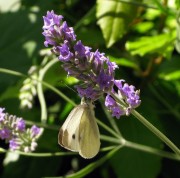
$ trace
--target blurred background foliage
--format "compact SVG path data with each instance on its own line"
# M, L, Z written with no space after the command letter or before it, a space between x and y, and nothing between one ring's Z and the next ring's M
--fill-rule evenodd
M146 118L171 139L180 148L179 130L180 126L180 31L180 5L179 0L135 0L124 1L112 0L93 0L89 1L77 0L9 0L4 1L0 0L0 32L1 36L0 45L0 68L4 68L28 74L29 69L31 68L29 75L36 74L46 67L47 61L56 57L49 55L49 49L44 51L44 39L42 35L43 15L46 15L47 10L54 10L57 14L61 14L70 26L74 27L78 39L82 40L84 44L92 47L94 51L98 49L109 57L111 61L115 61L119 65L119 69L116 72L116 79L124 79L129 83L135 85L137 89L141 90L142 105L137 110ZM41 157L21 156L12 153L0 154L0 176L3 178L20 177L27 178L32 178L60 176L76 172L88 165L87 170L88 175L84 171L84 177L101 177L106 178L110 177L129 178L176 178L180 177L180 162L128 148L122 148L115 155L107 157L106 152L101 152L94 158L90 160L85 160L76 154L70 156L52 157ZM24 82L25 78L15 76L4 73L0 73L0 106L5 107L7 112L22 117L31 123L41 123L41 109L35 86L35 93L33 94L31 81ZM41 139L39 140L37 152L54 152L65 151L57 143L58 130L73 107L71 103L68 102L47 87L43 87L48 113L47 126ZM116 123L125 138L130 141L160 149L171 151L167 147L132 116L127 118L123 117L119 120L112 118ZM67 75L61 67L61 63L56 63L44 73L44 81L54 86L65 95L79 105L80 99L71 88L79 81L72 78L67 78ZM96 102L96 117L104 123L109 125L107 117L100 102ZM21 93L34 99L26 101L32 103L32 108L22 108L22 104L19 98ZM101 148L113 145L107 142L101 141ZM22 87L29 84L29 92L23 93ZM0 146L7 149L7 146L3 141L0 141ZM100 133L108 135L108 133L100 127ZM35 66L33 71L31 66ZM107 158L105 162L102 158Z

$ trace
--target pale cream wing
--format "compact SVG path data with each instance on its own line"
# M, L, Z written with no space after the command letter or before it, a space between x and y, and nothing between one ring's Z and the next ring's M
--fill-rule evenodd
M99 153L100 145L100 136L98 127L97 123L95 119L94 112L90 107L87 107L84 111L80 122L79 133L79 145L80 143L79 149L79 153L83 158L87 158L88 159L92 158L97 155L98 151Z
M83 112L83 105L78 105L71 111L63 125L60 129L58 137L58 143L62 146L69 150L74 151L79 151L79 143L78 139L79 131L79 126L80 122Z

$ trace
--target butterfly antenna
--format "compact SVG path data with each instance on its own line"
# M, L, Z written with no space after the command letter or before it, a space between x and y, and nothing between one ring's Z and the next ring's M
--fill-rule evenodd
M77 94L77 90L76 92L73 88L70 87L66 84L64 83L66 82L60 81L61 83L71 90Z

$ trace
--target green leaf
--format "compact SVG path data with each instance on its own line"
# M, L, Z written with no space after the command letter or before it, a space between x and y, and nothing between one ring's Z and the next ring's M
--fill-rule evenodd
M136 61L131 60L126 58L117 58L113 56L109 56L110 60L114 62L116 62L117 65L123 66L131 68L136 69L136 70L140 68L139 67L136 62Z
M180 69L179 71L175 71L164 75L163 74L159 75L159 77L164 79L165 80L179 80L180 78Z
M176 57L172 57L174 58L170 61L167 61L163 62L159 68L158 73L158 77L161 79L169 81L177 80L177 82L180 78L180 67L179 58L178 56Z
M103 34L103 36L106 42L106 46L109 47L110 47L124 35L127 31L127 29L130 24L136 15L137 9L138 7L134 5L131 5L131 1L133 1L134 0L127 1L130 3L129 4L116 1L98 0L97 1L97 10L96 15L98 19L98 22L97 22L101 29ZM138 0L138 2L141 2L141 0Z
M137 39L135 40L137 41L129 41L126 43L126 47L129 52L133 55L138 55L143 56L147 54L151 54L156 53L162 55L167 58L170 58L171 56L171 54L174 48L174 44L175 36L176 36L174 32L173 33L159 34L161 35L151 36L147 36L141 37Z

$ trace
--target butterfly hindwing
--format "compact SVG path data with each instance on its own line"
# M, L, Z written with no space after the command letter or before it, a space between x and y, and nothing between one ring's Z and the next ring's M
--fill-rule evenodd
M100 144L99 131L97 123L95 119L94 112L91 105L87 107L84 110L83 114L81 118L79 130L79 153L82 157L87 158L91 158L95 156L99 151L100 147Z

